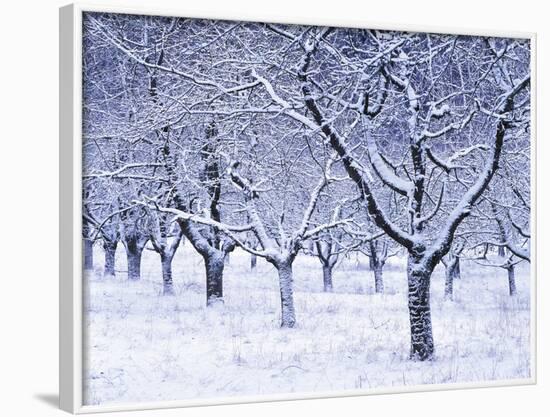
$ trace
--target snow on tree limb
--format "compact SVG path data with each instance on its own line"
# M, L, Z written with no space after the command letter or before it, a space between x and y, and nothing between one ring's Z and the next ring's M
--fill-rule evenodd
M412 193L413 184L409 181L405 180L400 177L392 170L388 166L384 160L380 156L377 146L374 142L374 140L367 135L366 142L367 140L367 147L371 163L373 166L374 170L383 183L395 191L402 195L407 196Z
M440 137L454 130L460 130L465 128L471 121L478 110L476 108L470 112L460 121L455 121L450 123L437 131L432 132L427 129L423 130L420 134L419 140L432 139ZM432 116L434 115L432 112Z
M255 87L258 83L257 82L249 83L228 88L211 80L198 78L196 75L182 71L173 67L168 67L154 63L149 62L137 55L129 49L113 34L102 23L90 16L90 19L109 41L119 50L138 63L148 68L159 70L171 74L181 77L197 85L207 87L212 87L226 94L238 93L238 92Z
M413 247L413 242L412 237L392 223L390 219L384 214L372 192L369 182L366 178L355 159L348 152L347 147L342 137L327 123L311 93L310 89L307 83L307 72L311 58L311 55L314 50L312 47L305 55L300 71L300 75L302 83L302 91L306 105L311 112L316 123L339 156L340 156L348 174L357 185L362 195L366 199L368 210L376 224L395 240L406 247Z
M102 171L98 172L92 172L88 174L83 175L83 178L92 178L113 177L117 177L124 172L128 170L139 168L150 168L161 167L164 165L160 163L149 162L137 163L133 163L127 164L115 170L107 172Z

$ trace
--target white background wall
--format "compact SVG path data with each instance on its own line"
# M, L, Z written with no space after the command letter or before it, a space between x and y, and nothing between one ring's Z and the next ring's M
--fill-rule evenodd
M57 409L58 289L58 12L57 8L66 3L58 0L3 1L0 22L0 360L0 416L46 416L63 414ZM457 1L399 0L374 1L318 0L236 0L152 1L117 1L118 5L157 6L168 10L181 9L199 12L272 16L295 16L310 19L331 19L335 22L384 22L470 29L529 31L538 33L538 182L539 234L538 313L538 385L534 386L378 396L338 399L143 412L135 415L166 416L183 415L197 417L223 415L255 416L308 415L312 416L381 415L389 416L410 413L415 416L532 416L547 415L550 404L550 363L549 322L550 314L549 243L544 240L550 230L548 218L542 216L549 208L546 187L550 178L549 128L550 26L544 1L464 0ZM118 413L122 417L131 413Z

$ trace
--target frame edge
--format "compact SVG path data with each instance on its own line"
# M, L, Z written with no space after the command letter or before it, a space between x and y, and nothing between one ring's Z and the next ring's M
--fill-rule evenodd
M185 13L185 7L173 10L153 6L146 8L137 5L133 6L99 3L76 2L59 8L59 188L59 372L59 408L72 414L165 409L240 404L254 404L258 403L407 393L534 385L538 383L536 321L532 320L532 355L534 359L530 377L515 381L498 381L489 385L467 384L428 386L415 386L410 389L369 391L339 395L310 395L306 394L232 399L188 401L184 400L94 406L84 405L82 399L82 332L77 330L83 326L81 273L76 273L81 266L81 242L78 238L81 231L76 225L81 219L79 208L81 194L74 190L79 190L80 162L76 157L82 157L81 150L77 143L82 138L75 133L80 131L80 118L79 111L81 103L80 84L81 80L79 76L82 66L78 50L81 46L80 20L83 12L101 12L139 14L158 16L168 15L221 20L266 21L289 24L328 25L339 27L368 27L374 29L447 33L461 35L507 37L529 39L532 46L531 70L534 77L531 92L536 101L536 80L537 32L500 31L465 28L444 28L436 26L372 22L357 20L347 20L335 25L329 18L315 23L303 16L288 18L277 16L268 19L260 13L247 14L240 17L223 13L199 12L195 9L189 9L189 13ZM531 162L531 169L535 171L531 179L534 192L533 216L536 221L536 102L532 112L532 151L535 155ZM531 315L537 318L536 260L532 268L532 291L534 295ZM536 254L538 233L535 226L535 238L532 243Z
M74 105L75 33L75 25L74 18L75 8L72 4L59 8L59 408L74 414L78 406L76 400L75 356L74 329L77 321L74 313L76 305L74 296L75 288L73 277L73 238L74 234L73 226L74 212L73 208L74 164L73 157Z

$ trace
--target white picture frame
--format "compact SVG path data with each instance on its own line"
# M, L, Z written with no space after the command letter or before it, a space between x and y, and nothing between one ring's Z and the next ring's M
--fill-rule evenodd
M536 345L536 319L537 301L536 268L537 261L536 238L532 239L531 286L531 378L475 383L424 385L394 388L349 390L337 392L321 392L313 394L278 394L261 396L156 402L148 402L110 406L93 406L83 405L82 384L83 346L82 339L83 309L82 298L82 225L81 221L82 187L82 139L81 130L82 90L82 13L87 12L101 12L249 21L262 21L278 23L349 27L359 27L375 29L469 35L528 38L531 42L531 95L532 99L531 174L532 208L531 215L532 229L536 233L536 97L536 33L477 30L431 26L399 25L371 22L334 21L330 19L310 21L292 16L275 17L257 12L246 15L199 15L180 10L162 10L153 6L146 8L134 8L76 3L61 8L59 13L60 29L59 35L60 55L60 147L59 151L60 161L60 267L59 288L60 367L59 372L60 408L71 413L80 414L99 412L140 410L226 404L335 397L472 388L535 384L537 380Z

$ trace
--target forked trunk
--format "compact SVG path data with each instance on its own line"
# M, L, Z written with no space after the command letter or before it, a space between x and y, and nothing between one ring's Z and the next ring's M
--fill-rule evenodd
M161 254L162 278L163 276L163 295L174 295L173 283L172 276L172 262L173 256Z
M115 260L117 244L116 242L107 242L105 241L103 245L104 249L105 262L104 267L104 277L115 277Z
M517 293L516 285L515 280L515 266L510 264L507 268L508 275L509 291L509 295L512 296L516 295Z
M211 255L204 257L206 272L206 299L207 307L221 302L223 303L223 274L225 262L224 256L217 255Z
M333 267L329 265L323 265L323 284L324 292L333 292L332 273Z
M88 238L84 238L83 244L84 258L84 269L85 271L89 271L93 270L93 244L92 240Z
M281 303L281 327L286 328L293 328L296 323L293 295L293 283L292 262L283 262L276 265L278 271L279 279Z
M411 341L410 358L414 360L424 361L433 359L434 349L430 305L430 282L432 270L422 259L409 255L407 272L408 276L408 302L411 332Z

